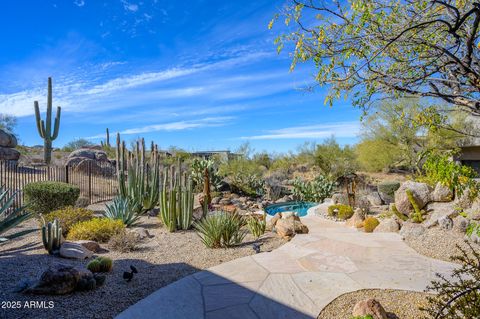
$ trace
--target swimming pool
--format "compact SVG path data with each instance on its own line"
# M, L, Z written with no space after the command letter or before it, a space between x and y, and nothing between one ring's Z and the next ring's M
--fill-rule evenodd
M307 214L308 209L318 204L311 202L295 201L291 201L293 202L287 202L268 205L265 209L265 210L267 214L272 216L280 212L295 212L301 217L306 216Z

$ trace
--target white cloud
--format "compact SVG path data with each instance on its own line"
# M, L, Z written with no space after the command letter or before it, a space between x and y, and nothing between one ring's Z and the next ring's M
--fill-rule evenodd
M138 4L130 3L128 1L122 0L122 3L125 10L133 12L137 12L139 8Z
M130 135L146 133L162 131L170 132L173 131L179 131L198 128L222 126L234 118L229 116L225 116L223 117L209 117L197 120L189 120L163 123L128 129L118 132L122 135ZM90 139L94 139L103 138L105 134L99 134L97 135L86 138Z
M315 125L291 127L268 131L267 134L251 136L246 136L239 138L246 140L262 140L285 139L311 139L326 138L333 135L340 138L345 137L349 138L358 136L360 130L360 126L358 122L340 122L336 123L332 123Z
M74 3L76 5L79 7L83 7L85 5L85 1L83 0L75 0Z

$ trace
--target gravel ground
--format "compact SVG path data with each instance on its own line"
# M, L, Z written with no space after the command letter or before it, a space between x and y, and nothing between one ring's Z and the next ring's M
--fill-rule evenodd
M464 235L452 230L443 230L438 227L429 228L423 235L416 237L409 237L405 238L405 243L421 254L433 258L451 262L450 256L460 255L460 253L455 245L459 245L468 252L470 250L464 239ZM474 246L480 248L477 244L473 244Z
M317 319L348 319L352 318L352 311L355 304L360 301L365 299L374 298L379 301L384 308L391 319L417 319L422 317L426 314L417 308L427 305L426 299L429 294L421 292L417 292L397 290L370 289L366 290L360 290L342 295L338 297L323 309Z
M89 261L81 261L62 259L48 255L42 246L39 232L33 233L0 246L0 303L0 318L94 318L111 318L136 302L158 289L181 278L206 268L255 253L251 246L252 237L247 235L244 244L236 248L222 249L207 249L194 231L188 231L169 233L163 228L156 217L143 217L141 226L147 229L155 237L144 240L137 251L129 253L122 253L111 251L101 254L114 260L113 271L107 275L106 283L101 287L89 292L79 292L63 296L40 296L26 295L12 292L21 281L37 279L48 266L57 262L74 265L86 265ZM268 251L283 245L285 241L267 234L263 240L262 251ZM54 308L49 309L29 309L25 307L25 301L53 301ZM122 279L123 272L129 270L129 265L133 265L140 271L129 284ZM19 227L23 228L38 227L37 221L32 219ZM11 304L6 301L21 301L21 309L11 309ZM107 245L101 246L108 249Z

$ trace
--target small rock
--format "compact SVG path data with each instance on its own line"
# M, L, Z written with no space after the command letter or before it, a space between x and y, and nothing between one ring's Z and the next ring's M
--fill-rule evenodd
M445 186L440 183L437 183L435 188L432 194L432 201L437 202L448 202L453 200L453 196L454 196L452 191L449 187Z
M452 202L445 203L435 202L427 205L427 210L432 212L429 218L425 221L424 226L428 228L432 227L438 224L440 218L447 217L452 218L458 215L458 211L455 208L455 204Z
M346 194L342 193L336 193L332 195L332 199L334 204L338 204L349 205L348 197Z
M399 224L395 218L385 218L387 219L382 219L381 218L380 223L374 230L374 232L397 232L400 230L400 226Z
M221 198L219 197L214 197L213 199L212 197L211 203L214 204L219 204L221 200Z
M287 238L287 239L293 236L294 234L294 228L292 227L292 223L285 219L280 219L276 222L275 226L275 230L278 236L282 237L283 238Z
M362 211L361 209L357 208L351 218L349 218L346 222L346 226L352 227L356 227L362 223L365 217L365 215Z
M89 240L80 240L73 242L81 245L90 251L95 252L99 252L101 249L100 245L97 242Z
M218 204L223 205L229 205L233 202L228 198L222 198L218 203Z
M385 310L381 304L375 299L366 299L368 300L363 300L359 302L355 305L353 309L352 316L357 317L365 316L369 315L373 317L373 319L388 319L387 314Z
M93 252L86 248L82 245L78 243L65 241L67 242L62 243L59 253L61 257L65 258L76 259L83 259L90 258L93 254Z
M266 228L271 231L275 226L278 220L281 219L282 216L281 213L276 213L267 223Z
M404 238L409 237L418 237L425 233L426 229L420 224L409 222L404 222L399 234Z
M355 201L355 206L361 209L365 212L369 212L372 205L370 203L369 199L365 196L359 196Z
M442 217L443 218L438 219L438 223L440 227L441 228L447 230L451 230L453 227L453 223L452 219L446 216Z
M372 206L379 206L383 203L379 193L377 192L373 192L369 194L366 197Z
M462 216L458 216L453 219L453 230L463 234L465 233L469 224L470 223L468 219Z
M140 227L137 227L133 228L129 231L135 234L139 240L142 240L146 238L150 238L155 237L149 233L147 229Z

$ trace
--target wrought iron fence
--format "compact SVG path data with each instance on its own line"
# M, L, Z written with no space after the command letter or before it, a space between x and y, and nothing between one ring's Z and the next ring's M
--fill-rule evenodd
M80 197L86 197L90 204L110 200L117 194L118 190L115 167L108 162L103 162L85 161L73 166L41 166L21 165L15 162L9 161L0 161L0 185L16 194L14 206L17 207L24 205L24 196L23 189L26 184L39 181L59 181L75 185L80 188Z

